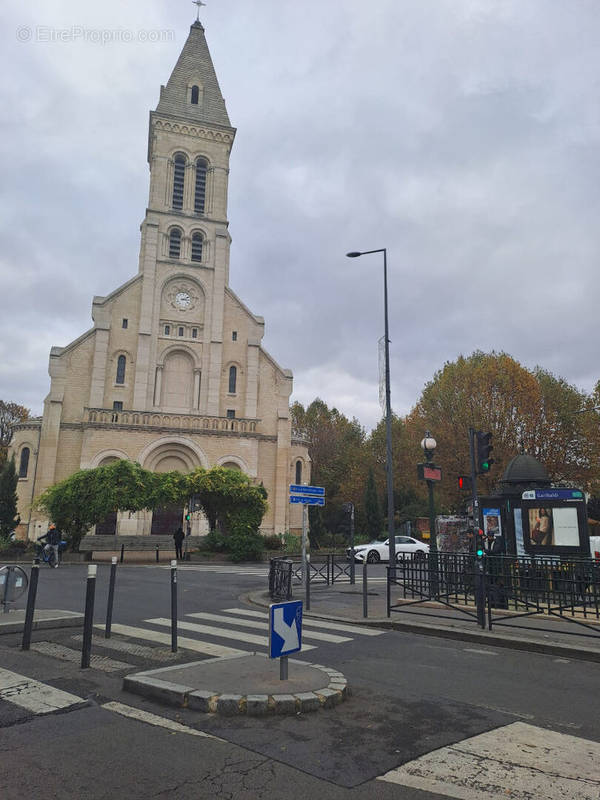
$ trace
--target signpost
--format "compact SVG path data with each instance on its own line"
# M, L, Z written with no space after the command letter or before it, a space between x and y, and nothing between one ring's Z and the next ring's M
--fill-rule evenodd
M301 503L303 505L302 522L302 553L303 577L305 584L307 610L310 610L309 579L309 573L307 551L307 534L308 530L307 519L307 505L325 506L325 488L321 487L292 484L289 487L289 500L291 504Z
M302 617L302 601L291 601L277 604L271 604L269 608L269 658L280 658L280 680L288 680L288 656L301 650Z

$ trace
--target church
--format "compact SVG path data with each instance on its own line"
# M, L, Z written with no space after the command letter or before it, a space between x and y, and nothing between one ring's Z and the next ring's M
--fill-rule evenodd
M292 390L292 372L282 368L262 346L264 319L254 314L229 287L229 256L231 240L228 228L227 205L230 154L236 131L232 128L200 21L195 21L167 84L161 87L158 105L150 114L148 144L150 179L148 208L142 223L138 273L106 296L94 296L92 304L93 327L65 347L51 347L49 360L50 390L44 402L43 417L30 419L15 427L11 448L17 466L21 538L34 539L48 522L34 508L34 500L46 488L80 470L123 459L139 462L143 468L158 472L220 466L241 470L267 490L269 507L261 528L264 534L301 530L301 507L289 504L289 483L309 482L310 466L306 442L292 438L289 401ZM185 508L114 514L97 527L96 533L139 535L172 533L184 521ZM207 523L202 514L192 514L192 536L207 533Z

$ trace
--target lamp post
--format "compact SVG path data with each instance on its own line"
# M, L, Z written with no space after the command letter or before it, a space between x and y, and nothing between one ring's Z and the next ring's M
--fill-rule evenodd
M427 479L429 507L430 537L429 575L430 585L430 590L433 597L437 596L438 590L438 567L436 529L436 522L434 500L434 480ZM435 439L431 435L428 430L420 444L424 452L427 465L433 465L433 458L437 444Z
M371 253L383 253L384 283L385 355L385 384L386 406L386 460L388 535L389 549L389 565L395 567L396 563L395 550L393 477L392 452L392 436L391 425L392 421L391 402L390 379L389 340L388 306L387 271L387 252L386 248L367 251L355 251L347 253L347 257L354 258Z

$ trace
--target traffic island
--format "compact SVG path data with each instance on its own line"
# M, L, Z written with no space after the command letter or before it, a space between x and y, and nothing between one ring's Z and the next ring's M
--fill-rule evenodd
M270 715L292 715L332 708L346 699L350 693L346 678L338 670L289 658L289 678L281 681L278 661L258 652L210 659L132 674L124 678L123 686L124 690L171 705L208 713L229 716L245 715L259 717Z

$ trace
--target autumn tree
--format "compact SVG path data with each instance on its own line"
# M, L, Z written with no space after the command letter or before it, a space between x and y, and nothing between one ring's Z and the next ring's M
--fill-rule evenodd
M447 362L426 386L418 403L406 420L407 438L415 455L420 454L419 442L427 428L431 431L438 443L436 461L444 467L445 480L440 485L438 494L442 505L457 507L460 502L453 478L470 470L468 427L493 433L493 457L495 461L489 477L480 479L481 492L492 490L511 458L519 452L526 451L543 462L553 482L568 482L592 490L600 480L600 455L597 436L592 436L592 424L584 418L590 415L576 413L590 403L590 398L563 380L540 368L529 370L505 353L483 353L478 351L466 358L461 356L454 362Z
M311 527L317 515L327 530L335 530L343 502L352 500L356 504L361 502L361 497L348 497L343 490L348 477L361 457L365 436L364 430L355 418L351 421L335 408L329 409L326 403L318 398L305 408L298 401L291 406L292 429L294 436L300 436L308 441L308 450L311 461L311 484L325 487L326 495L326 506L319 512L311 512Z
M0 468L6 460L8 447L12 439L13 426L29 417L30 413L28 409L16 403L0 400Z

